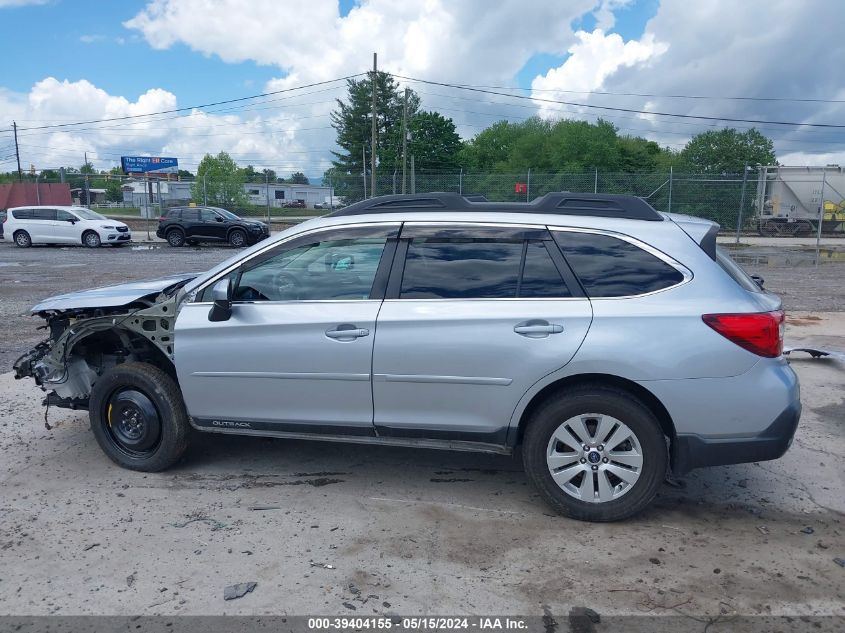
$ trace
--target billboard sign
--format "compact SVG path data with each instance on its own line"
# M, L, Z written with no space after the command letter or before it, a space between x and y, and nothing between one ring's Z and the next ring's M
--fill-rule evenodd
M166 174L178 172L178 162L177 158L167 157L129 156L121 157L121 167L125 174L136 174L140 173L153 174Z

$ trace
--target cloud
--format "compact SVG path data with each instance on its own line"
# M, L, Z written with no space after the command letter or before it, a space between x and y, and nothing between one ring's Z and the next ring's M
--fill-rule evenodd
M104 35L87 34L80 36L79 41L83 43L89 44L98 42L106 39Z
M550 69L545 75L537 76L532 83L532 96L538 98L554 98L565 92L586 92L595 91L603 87L605 80L621 68L638 66L641 72L645 72L646 63L655 59L664 54L669 48L668 44L656 41L653 34L647 33L639 40L623 41L622 37L614 33L606 34L599 28L590 33L580 31L575 34L579 41L569 48L570 55L560 67ZM548 118L566 116L574 111L569 107L552 104L537 100L540 115ZM566 100L574 101L571 96Z
M710 97L750 96L767 98L845 100L841 64L845 51L845 42L840 33L845 17L845 3L813 0L797 3L792 0L769 0L763 12L754 4L724 0L695 3L679 0L663 0L655 16L648 22L640 42L651 41L669 45L663 54L649 58L645 64L621 65L602 82L601 90L616 93L635 93L657 95L652 97L579 95L577 101L620 107L706 116L780 121L845 123L845 103L805 103L790 101L760 101L725 99L673 99L664 95L702 95ZM756 125L759 130L774 139L777 153L785 160L819 164L835 161L845 165L845 130L833 130ZM726 125L743 128L753 124L689 120L608 112L601 114L633 134L639 134L679 148L694 134Z
M63 128L31 129L47 122L111 119L176 109L178 105L175 94L159 89L150 89L133 101L109 94L86 80L73 82L47 78L37 83L27 95L0 90L0 111L18 120L22 162L40 169L82 165L84 152L99 169L118 165L121 155L175 155L186 168L193 169L206 152L229 151L241 164L271 165L283 173L301 170L301 158L309 150L295 136L305 125L289 114L217 114L194 110L177 118L168 115ZM315 163L313 173L322 165Z

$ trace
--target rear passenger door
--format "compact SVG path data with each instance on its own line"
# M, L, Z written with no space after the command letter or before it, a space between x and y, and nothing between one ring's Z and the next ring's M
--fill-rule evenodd
M181 225L185 233L185 238L201 238L202 236L200 214L200 208L191 207L189 208L183 208L181 214Z
M504 444L513 411L522 395L544 376L566 365L584 340L592 319L591 307L545 227L406 223L403 227L384 303L378 316L373 363L374 424L379 435L466 440Z
M33 242L41 242L54 243L58 241L56 234L56 209L52 208L37 207L32 209L32 219L29 224L33 228L30 232Z

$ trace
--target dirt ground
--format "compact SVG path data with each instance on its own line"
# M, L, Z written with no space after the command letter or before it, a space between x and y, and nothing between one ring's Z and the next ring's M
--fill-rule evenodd
M586 605L602 614L845 615L845 569L833 560L845 557L845 363L799 356L791 362L801 377L804 412L793 448L778 461L693 471L678 486L665 484L654 506L633 520L613 525L584 524L553 516L528 484L517 458L392 448L196 435L185 459L170 472L146 475L119 469L102 454L91 435L85 412L49 411L50 430L45 429L41 392L28 381L16 381L6 372L0 378L0 614L340 614L347 615L449 613L543 614L543 606L562 614L573 604ZM15 249L0 244L0 311L6 327L0 340L0 358L5 368L36 339L35 320L23 316L29 305L50 294L175 271L205 269L233 252L228 249ZM778 281L795 278L766 271L767 286L784 293L790 313L786 344L845 350L844 314L817 308L801 313L796 307L814 296L801 283L778 289ZM821 306L842 306L842 284L834 281L836 264L807 271L824 276ZM223 601L223 587L240 582L258 582L254 591L235 601Z

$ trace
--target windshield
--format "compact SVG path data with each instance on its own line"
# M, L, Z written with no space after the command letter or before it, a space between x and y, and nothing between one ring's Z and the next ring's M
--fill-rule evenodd
M212 207L207 207L210 209L230 220L240 220L239 216L238 216L231 212L227 210L222 208Z
M87 209L73 209L72 213L85 220L107 220L107 218L102 215Z

